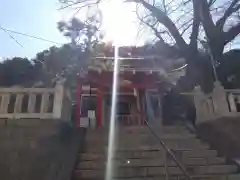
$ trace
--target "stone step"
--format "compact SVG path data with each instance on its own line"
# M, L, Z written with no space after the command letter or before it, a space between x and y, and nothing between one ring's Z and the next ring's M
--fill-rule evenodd
M191 176L191 179L194 180L239 180L240 178L240 174L229 174L225 175L203 175ZM111 180L166 180L166 176L155 176L153 177L145 177L127 178L114 178ZM185 180L187 179L183 176L170 176L169 175L168 180ZM87 178L75 177L74 180L104 180L104 178Z
M125 142L132 142L133 140L136 141L152 141L157 142L159 141L156 137L151 134L142 134L138 135L124 135L116 136L115 139L116 141ZM167 141L196 141L201 142L200 139L196 138L193 134L183 135L170 134L166 135L167 134L158 137L164 142ZM95 136L97 137L87 137L86 140L87 142L100 143L105 143L105 145L108 141L108 138L100 136Z
M154 131L158 132L167 133L165 134L170 133L179 133L186 132L190 133L189 132L186 127L182 126L164 126L160 127L152 125L151 125ZM140 126L142 127L136 126L131 126L127 127L119 128L117 130L118 132L133 133L137 132L138 133L146 133L150 132L150 130L148 126Z
M240 174L230 174L228 175L203 175L191 176L191 180L239 180L240 178ZM156 176L158 177L154 176L156 177L137 178L115 178L112 180L166 180L166 176ZM185 176L169 176L168 180L187 180Z
M158 176L165 175L166 171L165 167L119 167L114 170L114 172L113 176L116 178L130 178L130 177L134 178L139 177ZM236 173L238 169L238 167L234 165L212 165L210 166L189 166L188 165L187 170L190 175L208 175L206 174L213 175L219 175L224 174L222 175ZM83 178L95 178L104 177L105 172L104 169L84 170L79 170L79 169L74 172L77 176L79 176ZM171 175L183 175L183 172L177 167L168 167L168 174Z
M159 135L170 135L172 134L176 136L179 135L181 135L185 136L190 135L194 136L194 134L191 134L185 127L181 127L170 127L158 128L154 129L154 132ZM148 127L123 127L125 128L116 129L115 134L116 135L139 135L152 134L152 133ZM108 137L108 131L104 130L88 130L87 133L87 137Z
M149 142L143 143L132 141L134 142L121 142L120 144L116 144L114 145L117 150L129 150L148 149L152 149L152 148L160 150L164 149L160 144L159 142ZM181 149L185 150L198 149L209 149L209 145L200 142L182 141L183 142L179 141L173 142L168 141L166 142L165 143L166 147L170 149ZM94 143L88 142L90 143L86 143L85 150L87 152L97 152L102 151L105 149L107 149L108 145L100 143Z
M160 141L154 137L152 136L150 137L142 137L130 138L132 137L125 138L123 137L119 138L115 138L115 143L116 141L119 146L130 146L145 145L149 145L160 144ZM163 139L163 138L161 139L166 145L171 144L205 144L200 139L194 138L188 138L170 139ZM108 141L99 139L100 140L89 140L85 143L88 145L94 145L96 148L96 146L107 145L108 143Z
M165 156L165 151L160 151L156 149L147 150L143 150L137 149L139 150L129 151L116 151L114 156L116 157L114 158L120 159L124 158L125 159L135 159L160 158ZM217 152L214 150L179 150L177 151L173 151L173 152L176 156L177 157L181 159L182 158L186 159L187 158L213 158L217 156ZM104 153L84 153L80 154L82 160L101 160L105 158L106 156L106 152Z
M119 147L115 150L120 151L135 151L140 150L149 151L153 150L164 151L164 148L160 145L154 145L150 146L148 145L146 145L144 146L127 147L129 146L122 147ZM173 151L183 151L200 150L208 150L209 148L209 146L205 145L198 145L192 146L194 145L188 146L180 146L175 144L173 145L167 145L167 147ZM108 146L95 147L93 146L86 146L84 150L84 152L88 152L93 153L93 152L98 153L107 152Z
M186 133L188 134L160 134L159 137L163 140L188 140L197 139L196 136L197 135ZM148 138L156 139L153 134L149 133L147 135L147 133L145 134L121 134L116 135L115 139L150 139ZM108 137L107 136L95 135L94 136L88 135L90 136L86 136L86 140L89 141L97 141L106 142L108 141Z
M207 149L210 147L206 144L205 144L190 134L189 133L187 137L181 136L177 137L176 135L173 136L169 135L165 135L165 140L163 137L162 139L166 146L171 149ZM125 137L124 135L117 138L116 139L117 145L115 145L117 148L124 149L130 148L134 146L135 147L140 148L146 146L157 146L158 149L162 149L162 147L159 142L158 139L150 134L150 136L148 135L143 135L137 136L133 135L137 138L131 137L133 136ZM106 137L105 139L100 136L97 137L89 137L87 140L86 147L86 151L93 152L97 152L106 149L108 140Z
M165 161L164 157L157 157L159 158L145 159L117 159L113 160L113 162L114 166L119 167L148 167L159 166L163 166L165 165ZM189 166L208 165L218 165L226 163L224 158L215 157L213 158L187 158L179 160L184 166ZM105 165L106 163L106 159L103 158L102 160L84 161L79 162L78 166L78 169L99 169ZM176 164L173 160L173 159L169 157L167 161L168 166L176 166Z

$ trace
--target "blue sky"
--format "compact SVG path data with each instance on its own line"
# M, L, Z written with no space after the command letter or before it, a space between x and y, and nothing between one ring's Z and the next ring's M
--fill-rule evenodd
M58 32L57 27L57 21L62 18L60 12L57 10L60 6L57 0L11 0L1 1L0 12L0 25L5 28L10 29L28 34L45 38L51 40L59 42L66 42L66 39ZM21 47L4 32L0 29L0 57L4 58L7 57L19 56L24 57L33 57L36 53L49 47L53 45L52 43L45 42L37 40L31 38L27 38L23 36L12 34L24 47Z
M68 41L59 32L57 28L57 22L62 19L67 19L71 13L69 11L60 11L58 10L60 6L58 0L6 0L1 2L0 11L0 25L5 28L51 40L57 42L63 43ZM103 12L104 19L103 28L106 33L106 40L112 40L117 33L121 45L135 44L137 31L135 19L131 6L119 4L118 1L111 1L111 3L103 4L101 8ZM0 58L12 57L16 56L33 58L36 53L48 48L54 44L34 39L19 35L11 34L25 47L21 47L4 32L0 29ZM124 14L118 10L120 9L124 9ZM121 16L121 19L117 18Z

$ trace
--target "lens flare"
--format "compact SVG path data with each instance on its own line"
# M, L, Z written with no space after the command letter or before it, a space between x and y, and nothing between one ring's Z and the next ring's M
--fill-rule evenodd
M118 51L119 51L118 47L119 46L115 44L114 55L114 67L113 78L112 93L111 108L110 123L108 141L108 151L107 164L105 176L105 180L112 180L113 175L114 171L114 165L112 160L113 158L116 145L114 140L115 138L115 132L116 134L115 125L116 110L117 100L118 81L119 64Z

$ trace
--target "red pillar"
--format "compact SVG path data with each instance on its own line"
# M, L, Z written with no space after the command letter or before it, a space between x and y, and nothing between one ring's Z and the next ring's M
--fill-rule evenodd
M145 97L145 93L144 89L141 89L140 98L141 106L140 104L141 110L141 116L142 124L144 124L146 119L146 104Z
M98 128L101 128L102 127L102 123L103 107L103 92L101 88L99 88L97 92L97 122Z
M76 126L78 127L80 126L81 110L81 99L82 95L81 97L82 91L82 86L80 82L77 83L77 87L76 96L77 96L76 99L76 120L75 118Z

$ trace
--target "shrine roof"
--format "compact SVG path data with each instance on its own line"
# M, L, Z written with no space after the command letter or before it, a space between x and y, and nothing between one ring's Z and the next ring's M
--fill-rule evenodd
M119 47L119 58L118 56L119 64L119 72L125 73L129 72L133 74L142 72L143 73L150 74L154 73L159 75L157 76L162 78L165 77L174 77L173 80L185 74L184 67L186 67L185 60L177 55L173 52L169 51L172 47L165 51L161 49L151 46L142 46L138 47L132 46L125 46L123 47ZM114 66L114 47L110 45L110 47L103 49L99 51L101 53L96 53L94 58L92 58L89 64L89 71L108 72L113 72Z
M120 57L125 57L123 58L132 57L138 58L136 57L151 56L160 56L166 58L178 58L179 56L179 55L176 50L176 47L172 46L166 47L162 47L161 44L157 43L152 45L134 46L122 46L118 47L119 58ZM101 56L110 57L114 57L114 49L115 47L111 45L105 45L107 44L103 45L102 49L100 49L99 54Z

